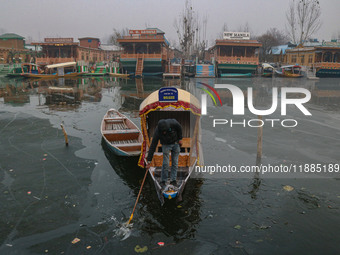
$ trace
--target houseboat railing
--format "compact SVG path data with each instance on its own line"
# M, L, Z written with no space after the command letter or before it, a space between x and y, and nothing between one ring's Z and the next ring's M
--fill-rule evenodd
M314 68L323 67L323 68L332 69L339 69L340 67L340 63L330 62L318 62L320 63L315 63L314 66Z
M36 58L36 63L39 64L53 64L51 63L55 64L59 63L72 62L76 61L75 58L65 58L59 57L61 58Z
M158 54L137 54L123 53L125 54L121 54L121 58L136 58L144 56L142 57L144 58L166 58L166 55Z

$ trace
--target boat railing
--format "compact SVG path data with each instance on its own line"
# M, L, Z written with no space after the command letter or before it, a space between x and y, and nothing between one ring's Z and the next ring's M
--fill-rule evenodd
M240 57L222 56L218 56L215 60L221 63L242 64L240 63L251 64L256 64L256 66L259 62L257 57Z
M153 54L146 54L140 53L142 54L137 54L123 53L125 54L121 54L121 58L123 59L124 58L137 58L142 56L143 54L143 58L158 58L158 59L162 58L166 58L166 56L161 54L151 53Z
M314 66L314 68L321 68L319 67L330 69L340 69L340 63L332 62L318 62L320 63L315 63Z

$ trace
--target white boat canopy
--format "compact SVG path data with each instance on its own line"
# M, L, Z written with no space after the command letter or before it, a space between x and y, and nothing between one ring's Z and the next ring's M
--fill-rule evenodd
M269 68L276 69L274 67L267 63L263 63L262 66L264 68Z
M48 68L56 68L63 67L76 66L77 63L75 62L64 62L66 63L62 63L49 65L45 66Z

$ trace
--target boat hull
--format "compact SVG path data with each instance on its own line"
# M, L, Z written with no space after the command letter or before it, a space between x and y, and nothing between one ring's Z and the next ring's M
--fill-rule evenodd
M110 73L108 74L112 77L124 78L128 78L130 75L131 74L126 74L114 73Z
M164 69L162 63L162 59L154 58L156 59L150 58L146 58L148 59L144 59L143 66L143 76L156 76L161 75L164 73ZM137 59L133 58L128 58L130 59L121 59L120 61L124 70L125 71L130 74L134 75L136 71L136 69Z
M239 78L252 77L252 74L250 73L224 73L220 74L221 77L226 78Z
M56 74L50 74L52 75L46 74L33 74L27 73L29 74L20 74L23 76L29 78L62 78L75 77L81 75L83 74L81 73L72 73L66 74L63 76L59 76Z
M222 74L245 74L251 74L256 72L257 66L258 65L250 64L235 64L219 63L217 66L217 70L221 77L222 77Z
M324 68L326 69L320 69L316 71L316 77L325 78L340 78L340 69L328 69Z

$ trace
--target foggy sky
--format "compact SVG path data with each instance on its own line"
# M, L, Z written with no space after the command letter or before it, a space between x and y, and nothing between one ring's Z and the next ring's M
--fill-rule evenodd
M112 0L0 0L0 32L16 33L27 38L32 37L34 41L40 41L47 37L72 37L77 41L78 37L92 36L90 37L108 38L114 28L121 29L126 27L130 29L143 29L147 26L152 27L158 27L166 33L166 37L171 41L177 41L176 31L174 27L174 20L183 12L185 0L122 0L118 1ZM285 14L288 9L290 0L192 0L194 10L202 17L206 14L208 18L207 31L207 37L210 46L222 31L222 25L226 22L230 31L236 31L248 21L253 34L260 35L273 26L285 32L286 19ZM323 40L329 40L340 32L339 12L340 8L340 0L320 0L322 15L322 27L313 37Z

